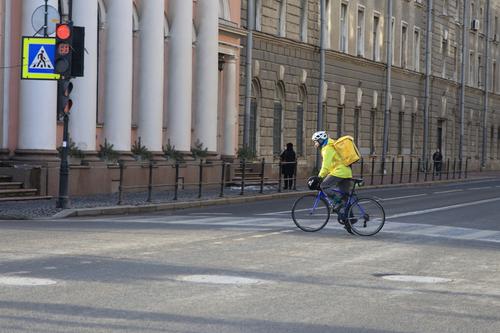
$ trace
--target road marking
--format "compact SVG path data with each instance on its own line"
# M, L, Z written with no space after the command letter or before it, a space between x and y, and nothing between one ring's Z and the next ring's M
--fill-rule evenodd
M426 214L438 211L450 210L451 209L460 208L475 205L480 205L480 204L493 202L500 201L500 198L493 198L495 199L479 200L481 201L470 202L459 204L454 205L435 208L429 209L410 212L392 215L385 218L390 219L403 217L419 215Z
M477 187L473 188L469 188L468 190L481 190L490 188L492 187Z
M191 213L188 215L195 216L212 216L210 215L215 216L219 215L222 216L229 216L234 214L232 213Z
M461 192L464 190L462 189L458 189L454 190L442 191L437 192L433 192L433 194L443 194L448 193Z
M384 201L388 201L401 199L417 197L424 196L428 195L425 193L421 194L420 194L404 196L388 198L381 198L378 200Z

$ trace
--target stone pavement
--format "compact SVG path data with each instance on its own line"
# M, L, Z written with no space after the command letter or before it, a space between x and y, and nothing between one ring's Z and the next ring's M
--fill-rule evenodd
M13 201L0 203L0 219L36 219L59 218L74 216L88 216L135 213L174 209L179 209L211 205L292 197L309 190L304 186L298 186L296 190L284 190L280 193L276 186L265 186L263 193L259 193L260 188L256 186L245 187L245 194L241 195L241 189L233 187L224 190L224 197L220 198L220 190L203 190L201 199L199 197L198 188L179 190L178 197L174 202L174 191L153 191L152 201L147 203L147 192L127 192L123 194L122 204L118 205L118 193L76 197L70 197L70 208L64 210L56 208L56 197L50 200L28 201ZM436 182L460 182L500 176L500 172L470 172L467 179L434 180L434 182L430 179L426 182L407 184L391 184L388 176L383 185L366 185L362 188L372 188L394 186L429 186ZM369 179L365 177L365 182L369 183Z

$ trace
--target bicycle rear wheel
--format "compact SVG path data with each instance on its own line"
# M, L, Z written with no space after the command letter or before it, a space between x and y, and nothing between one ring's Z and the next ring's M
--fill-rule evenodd
M347 217L346 222L354 233L361 236L369 236L374 235L381 230L385 222L385 211L379 202L371 198L359 198L350 206Z
M292 218L296 226L302 230L308 232L313 232L321 230L327 223L330 217L330 206L324 198L318 198L318 195L308 194L297 199L294 204L292 210Z

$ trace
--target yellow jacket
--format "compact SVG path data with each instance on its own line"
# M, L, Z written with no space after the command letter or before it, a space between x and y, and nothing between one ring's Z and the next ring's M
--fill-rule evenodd
M328 143L321 148L322 161L322 165L321 169L319 173L319 177L323 178L329 175L341 178L352 178L352 170L349 166L345 166L342 162L339 155L336 151L334 147L334 139L328 139Z

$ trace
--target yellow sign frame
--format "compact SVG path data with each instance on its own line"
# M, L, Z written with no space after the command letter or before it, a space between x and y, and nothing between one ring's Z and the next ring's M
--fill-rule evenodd
M22 42L22 58L21 75L21 79L46 80L60 80L60 74L52 73L34 73L30 72L29 55L31 45L42 45L55 46L56 44L56 39L48 37L23 37ZM51 59L54 64L56 59Z

